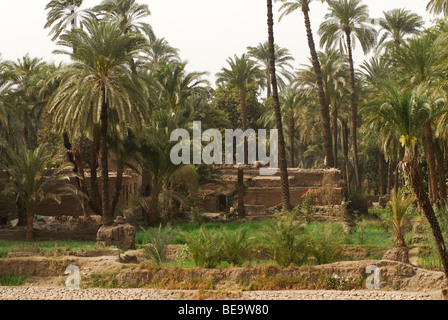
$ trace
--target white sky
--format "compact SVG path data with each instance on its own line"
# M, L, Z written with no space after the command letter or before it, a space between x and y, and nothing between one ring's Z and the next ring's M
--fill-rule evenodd
M255 46L267 40L266 0L140 0L139 3L147 3L153 14L145 21L151 24L158 37L165 37L172 46L180 49L180 55L183 60L189 61L188 71L207 71L212 85L214 85L215 75L226 63L226 59L236 54L240 55L245 52L247 46ZM33 57L38 57L48 61L66 61L65 57L51 54L57 46L49 40L48 29L43 29L46 19L45 6L50 0L0 0L0 53L3 59L15 60L28 53ZM302 13L299 11L285 17L280 23L278 22L280 2L274 2L275 40L278 45L288 48L296 60L294 64L296 68L308 62L309 53ZM429 0L363 0L369 7L371 17L382 17L382 12L397 8L405 8L423 16L427 22L426 27L431 25L430 21L433 17L426 12L425 8ZM318 1L314 1L311 6L311 21L315 34L327 11L327 6ZM84 0L83 8L87 8L99 4L102 0ZM364 58L359 47L355 56L356 62L361 63ZM319 40L316 35L315 40L318 46Z

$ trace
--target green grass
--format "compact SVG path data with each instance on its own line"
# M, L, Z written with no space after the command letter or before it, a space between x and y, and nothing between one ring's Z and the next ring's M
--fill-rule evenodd
M0 286L21 286L28 277L29 276L23 275L19 276L5 275L7 276L0 277Z
M14 251L37 252L46 253L54 251L56 249L64 250L69 249L72 251L89 250L95 249L96 242L90 241L41 241L37 242L15 241L4 241L0 240L0 258L5 257L9 252Z
M180 234L183 232L188 233L194 235L198 235L200 227L201 226L206 230L219 230L223 228L228 231L233 232L237 230L242 227L246 230L248 237L263 237L262 227L266 224L266 221L247 221L245 222L233 221L231 222L210 222L199 224L194 222L190 222L179 224L173 225L173 227L178 229L178 234L171 243L174 244L185 244L185 242L182 238ZM135 241L137 245L144 244L145 238L145 233L141 230L137 230Z

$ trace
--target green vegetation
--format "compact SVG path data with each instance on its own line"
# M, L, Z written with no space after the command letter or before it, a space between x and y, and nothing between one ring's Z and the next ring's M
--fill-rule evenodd
M19 241L0 241L0 258L4 257L10 252L18 251L23 252L30 252L46 254L50 254L58 250L63 250L61 251L69 250L74 252L84 250L92 250L96 248L96 242L76 241L43 241L35 242L31 245L29 242Z
M21 286L28 278L28 276L24 275L18 276L14 276L8 275L6 276L0 277L0 286Z

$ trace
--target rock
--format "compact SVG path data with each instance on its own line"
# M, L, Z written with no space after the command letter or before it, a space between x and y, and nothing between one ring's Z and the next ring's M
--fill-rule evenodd
M119 257L121 263L139 263L146 260L145 259L143 253L141 250L131 250L133 251L128 251L123 254L122 253Z
M399 248L394 248L386 252L382 258L382 260L388 260L402 262L407 264L411 263L409 261L409 251L407 248L403 247L397 247Z
M135 242L136 228L131 225L127 223L125 224L106 226L101 226L97 234L97 241L107 246L115 246L121 249L126 250L135 249Z
M126 220L126 222L132 225L137 228L146 224L145 218L143 214L143 211L141 206L139 206L133 209L125 210L123 213L123 215Z
M117 216L115 220L113 221L117 224L125 224L126 222L126 218L122 216Z

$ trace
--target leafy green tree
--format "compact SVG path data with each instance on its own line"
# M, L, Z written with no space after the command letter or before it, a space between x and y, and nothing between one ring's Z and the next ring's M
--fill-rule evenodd
M425 187L419 155L419 147L421 144L419 137L423 135L424 128L425 124L433 120L437 113L431 106L434 102L428 94L428 88L422 85L413 91L409 90L402 92L392 85L388 85L383 88L386 97L383 104L372 104L371 111L377 113L380 121L398 136L401 143L405 150L404 156L401 162L401 166L410 184L412 192L413 192L423 213L426 217L431 227L432 232L436 242L440 258L444 268L445 276L448 276L448 256L442 232L438 221L430 201Z
M93 127L98 127L98 149L100 156L100 167L102 174L102 208L103 220L106 225L112 223L114 213L110 211L109 193L108 162L108 148L107 139L110 125L114 124L126 131L127 126L131 124L138 129L148 117L149 110L145 98L146 86L139 80L138 76L129 72L129 61L138 55L145 44L144 38L140 35L132 33L124 33L118 22L102 21L90 19L84 22L85 30L77 29L61 36L60 45L70 48L76 48L75 52L57 51L69 55L74 62L64 67L57 73L61 80L61 84L50 101L50 111L54 113L54 119L63 129L84 128L94 133Z
M278 90L276 70L275 44L273 27L274 25L272 5L272 0L267 0L267 10L268 36L270 63L270 70L274 111L275 116L276 128L278 131L278 156L281 185L282 199L282 207L285 212L291 210L290 194L289 187L288 173L287 168L286 153L285 138L284 140L282 117Z
M427 6L427 11L431 12L430 13L435 15L442 14L446 17L448 16L448 2L445 0L430 0Z
M284 78L285 79L290 82L294 74L289 70L293 68L291 64L295 59L290 55L289 50L285 48L281 48L277 45L275 45L275 56L276 70L278 70L278 75L277 75L279 87L283 89L286 85ZM248 53L249 56L257 60L263 68L265 75L266 79L267 97L271 97L272 93L270 69L269 65L270 61L269 50L269 42L261 43L255 47L247 47Z
M47 14L47 21L44 28L51 28L50 35L53 35L52 42L59 38L62 33L67 30L69 25L73 31L80 19L81 20L87 15L86 11L79 10L84 0L51 0L46 6L45 10L49 10Z
M247 113L246 102L248 86L252 83L262 84L262 79L265 77L258 65L245 54L240 57L236 56L233 58L226 59L230 68L222 68L222 71L218 73L216 83L219 85L225 83L230 84L238 88L239 94L241 117L242 130L246 132L247 126ZM248 163L247 142L245 139L244 163Z
M50 153L45 145L41 145L33 150L22 148L18 153L11 149L7 149L5 162L0 165L8 177L6 185L3 194L15 197L25 211L27 218L27 241L34 241L34 233L33 224L36 207L43 201L49 199L53 199L60 203L61 196L74 193L75 189L70 187L73 185L63 181L69 180L67 166L63 162L61 156L55 156Z
M424 25L424 21L421 16L408 10L402 8L400 9L394 9L383 13L385 17L378 19L378 24L380 27L379 33L382 34L379 39L376 50L379 52L383 49L393 49L395 46L400 45L404 42L407 36L418 35Z
M283 13L280 17L281 20L283 16L288 15L295 11L300 9L304 15L304 19L310 53L313 66L316 77L318 97L320 106L322 135L325 156L329 167L334 167L334 163L330 122L330 117L329 108L326 102L323 83L320 62L317 53L313 34L311 28L311 21L309 16L311 0L298 0L287 2L283 0L281 1L286 3L282 5L280 9Z
M357 131L358 127L357 122L358 113L357 108L357 92L355 72L353 57L353 41L357 38L365 54L376 45L377 33L373 26L369 22L368 7L360 2L362 0L338 0L336 1L328 1L329 7L329 13L325 16L325 20L320 27L318 33L321 37L320 44L328 47L341 46L341 51L345 44L345 52L348 56L350 75L350 83L351 93L350 98L351 120L351 128L353 156L355 171L355 187L359 193L361 189L361 179L359 169Z

